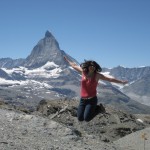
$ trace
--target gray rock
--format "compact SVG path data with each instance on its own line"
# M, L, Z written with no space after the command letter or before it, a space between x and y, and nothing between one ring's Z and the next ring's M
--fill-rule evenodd
M85 139L81 138L74 132L69 128L61 124L49 119L34 115L28 115L20 112L16 112L2 109L0 109L0 141L0 145L1 149L6 150L17 150L15 149L32 150L65 150L69 149L76 150L82 150L86 149L97 150L97 149L102 150L121 150L120 148L116 148L113 144L107 144L102 142L97 139L87 138Z

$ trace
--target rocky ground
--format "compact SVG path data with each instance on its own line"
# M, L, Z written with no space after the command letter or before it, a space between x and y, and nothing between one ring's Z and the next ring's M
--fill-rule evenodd
M39 104L36 111L33 112L27 109L10 105L1 101L0 104L0 146L1 150L51 150L115 150L124 150L127 145L124 141L128 140L128 144L131 140L126 136L131 136L132 140L135 134L141 131L148 130L150 125L150 121L149 116L128 114L128 113L116 110L106 107L106 113L99 113L92 121L88 122L78 122L76 116L76 112L78 101L60 100L50 101L42 100ZM127 149L134 148L129 144ZM144 121L142 123L141 120L136 120L140 118ZM141 145L143 144L141 140Z
M150 119L145 120L143 123L137 120L140 119L138 118L144 119L144 117L131 114L124 112L120 110L115 110L112 108L107 106L106 109L106 113L99 113L92 121L88 122L78 122L76 115L78 101L68 101L70 100L62 101L61 100L55 101L46 101L44 100L40 102L38 108L37 106L37 111L44 117L45 117L49 118L66 126L68 126L76 129L82 135L84 135L84 133L98 136L102 141L107 142L112 142L124 136L145 128L150 125Z
M114 145L115 144L124 149L125 150L149 150L150 148L150 128L145 128L145 129L135 132L124 137L116 141L114 141Z

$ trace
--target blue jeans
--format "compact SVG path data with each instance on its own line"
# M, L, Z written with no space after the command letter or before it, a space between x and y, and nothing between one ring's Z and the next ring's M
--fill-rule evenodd
M93 119L95 115L95 111L97 104L97 98L96 96L90 99L82 99L81 97L77 112L77 116L79 121L87 121L87 122Z

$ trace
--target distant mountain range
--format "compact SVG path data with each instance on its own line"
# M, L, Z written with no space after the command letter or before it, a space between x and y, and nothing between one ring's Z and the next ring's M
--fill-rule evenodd
M15 105L22 105L34 108L38 103L42 99L47 99L51 100L58 99L70 99L79 98L80 82L80 74L72 69L64 60L64 55L68 56L71 59L78 63L76 60L60 49L59 44L53 35L48 31L45 32L45 37L38 42L31 52L31 54L25 59L18 59L14 60L10 58L0 58L0 98ZM149 92L150 78L150 66L145 67L133 68L126 68L119 66L111 69L104 68L102 73L110 76L114 76L120 79L128 80L129 84L126 86L122 86L118 84L113 84L106 82L101 81L98 89L98 93L99 101L105 103L103 104L111 105L117 108L120 108L127 111L135 113L150 113L150 104L149 100L150 96Z

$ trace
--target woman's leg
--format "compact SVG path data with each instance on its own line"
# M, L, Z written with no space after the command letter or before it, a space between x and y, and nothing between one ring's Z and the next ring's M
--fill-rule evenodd
M77 112L77 116L79 121L84 121L84 113L86 104L85 99L84 101L81 97L80 101Z
M95 111L97 104L97 97L95 97L91 99L86 101L86 106L84 112L84 120L88 122L92 120L95 116Z

